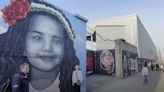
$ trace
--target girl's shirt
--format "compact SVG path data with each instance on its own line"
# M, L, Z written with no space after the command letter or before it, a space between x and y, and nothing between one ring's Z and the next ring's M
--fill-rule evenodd
M147 67L143 67L142 72L143 77L144 75L148 75L148 68Z
M83 79L81 70L74 70L72 76L72 86L75 82L76 84L79 79L82 83L82 79Z

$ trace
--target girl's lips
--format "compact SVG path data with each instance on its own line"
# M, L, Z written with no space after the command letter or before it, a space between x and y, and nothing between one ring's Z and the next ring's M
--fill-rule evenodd
M55 56L40 56L38 57L45 61L51 61L55 59Z

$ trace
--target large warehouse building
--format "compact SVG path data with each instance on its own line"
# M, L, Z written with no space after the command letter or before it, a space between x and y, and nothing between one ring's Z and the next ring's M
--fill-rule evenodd
M123 39L127 42L137 47L138 57L138 58L152 60L156 61L158 57L157 54L156 47L151 38L146 30L144 26L136 14L133 15L120 17L118 17L107 19L102 19L91 21L88 22L87 25L88 26L87 31L87 37L90 37L95 39L96 45L95 45L97 50L112 49L114 49L114 40L119 39ZM94 34L96 35L94 38ZM89 45L86 47L90 46L92 45Z

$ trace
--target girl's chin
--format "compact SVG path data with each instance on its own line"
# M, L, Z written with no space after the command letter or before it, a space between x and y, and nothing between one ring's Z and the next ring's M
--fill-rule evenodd
M38 70L48 72L46 71L50 71L56 67L54 67L50 66L52 67L44 67L32 66Z

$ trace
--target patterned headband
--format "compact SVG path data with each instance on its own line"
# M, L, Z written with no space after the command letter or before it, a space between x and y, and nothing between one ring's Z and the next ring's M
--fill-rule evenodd
M2 10L3 16L2 16L5 22L9 24L10 26L14 24L15 24L16 21L24 18L27 16L28 12L38 11L45 12L49 13L57 17L60 21L66 30L70 38L70 39L74 40L75 36L72 30L71 26L69 22L66 18L59 10L48 6L44 4L36 3L32 2L31 4L25 0L11 0L10 4L4 8Z

